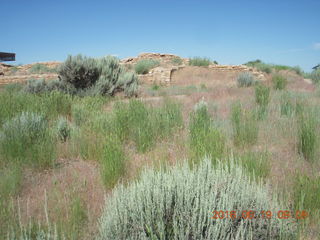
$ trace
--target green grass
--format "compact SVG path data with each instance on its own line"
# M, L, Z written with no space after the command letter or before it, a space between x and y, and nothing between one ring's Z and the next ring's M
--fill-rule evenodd
M197 57L192 57L194 58L190 58L189 61L189 65L194 66L202 66L206 67L210 65L211 64L211 60L209 58Z
M147 74L151 69L160 65L160 62L158 60L150 59L145 59L138 61L135 65L135 72L139 74Z
M281 116L292 116L295 111L295 106L293 100L293 99L289 93L290 92L285 92L281 95L280 100L280 112Z
M43 116L27 112L23 112L22 114L18 115L14 118L5 122L0 133L0 153L1 159L0 163L4 164L11 163L17 163L30 166L37 168L44 168L52 166L56 157L55 142L53 137L49 129L48 123Z
M207 106L204 102L201 102L196 105L196 109L192 112L190 116L189 127L189 141L191 153L191 162L197 162L204 157L207 156L214 161L222 158L225 151L226 145L226 141L225 137L222 133L214 124L209 114Z
M282 90L286 88L287 83L287 79L283 76L279 74L275 74L272 76L272 80L274 89L278 90Z
M309 177L305 175L298 174L295 178L294 182L293 193L294 208L296 211L300 211L304 210L308 212L309 213L309 217L318 218L317 220L319 220L320 208L320 177Z
M259 128L257 120L255 114L251 111L246 110L242 108L241 104L239 102L232 105L231 114L231 120L233 131L233 141L236 146L248 146L252 145L257 141Z
M294 72L299 75L302 75L303 73L303 72L299 66L295 66L293 67L284 65L270 64L265 63L258 59L259 60L250 61L244 64L251 67L254 67L260 71L270 74L271 73L274 71L279 72L277 71L285 70L289 70Z
M255 88L255 100L258 105L258 111L257 109L258 119L260 119L260 120L265 118L267 114L268 106L270 99L270 88L262 84L258 84Z
M318 140L317 133L318 126L316 116L314 112L310 109L306 108L298 117L298 150L301 155L307 160L313 162L315 159L315 155L318 144Z
M117 182L125 173L125 166L126 158L124 152L123 147L117 136L114 136L110 135L112 136L107 136L107 138L105 142L103 155L101 159L100 158L101 170L101 174L102 180L105 186L109 188L109 187L113 187Z
M240 156L240 161L245 170L248 171L249 174L252 179L260 180L261 179L266 179L268 176L270 172L271 168L269 161L269 156L267 152L248 152Z

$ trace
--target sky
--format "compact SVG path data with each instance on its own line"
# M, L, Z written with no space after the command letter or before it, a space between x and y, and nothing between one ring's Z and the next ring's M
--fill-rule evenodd
M272 0L264 1L258 0L234 1L185 0L181 1L167 0L107 0L103 1L93 0L89 1L77 0L0 0L0 52L16 52L16 64L22 64L45 61L63 61L69 54L74 55L81 53L88 56L97 57L108 55L115 55L121 58L135 56L143 52L151 52L170 53L185 57L208 57L222 64L242 64L250 60L260 59L267 63L282 64L292 66L299 65L303 70L307 71L320 62L320 0Z

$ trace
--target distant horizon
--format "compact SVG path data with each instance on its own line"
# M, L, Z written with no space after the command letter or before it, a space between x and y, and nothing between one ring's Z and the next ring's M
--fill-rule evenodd
M45 1L35 0L27 1L18 0L13 2L3 2L1 8L3 21L0 22L0 26L4 34L0 39L0 51L16 53L16 62L7 62L13 64L28 64L36 62L56 61L63 62L67 56L81 54L92 57L100 57L106 55L115 55L120 58L134 57L143 52L170 53L185 58L198 56L207 57L224 65L239 65L254 60L259 59L267 63L301 67L305 71L310 72L314 66L320 63L320 34L318 30L320 2L316 0L296 1L285 0L280 2L273 0L265 2L245 0L236 2L229 0L223 2L204 0L200 3L194 0L152 2L144 0L131 1L125 0L114 2L96 0L89 2L83 0L75 1Z

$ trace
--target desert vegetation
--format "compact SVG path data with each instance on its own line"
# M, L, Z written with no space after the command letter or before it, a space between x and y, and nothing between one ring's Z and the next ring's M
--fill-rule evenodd
M69 57L57 69L59 78L54 80L32 79L24 84L11 84L0 88L0 235L9 240L48 239L241 239L316 239L319 235L320 224L319 137L319 97L311 84L303 81L296 86L280 72L284 66L266 66L260 61L248 64L261 69L270 67L266 80L258 80L249 72L220 75L223 84L212 85L220 80L210 77L204 73L201 80L168 86L139 82L136 73L143 74L160 63L155 60L137 62L133 72L116 58L109 56L97 59L78 55ZM192 66L207 66L209 60L195 58ZM295 69L284 68L299 77ZM172 64L179 65L180 61L172 59ZM194 69L207 70L207 68L190 68ZM306 86L303 93L300 86Z

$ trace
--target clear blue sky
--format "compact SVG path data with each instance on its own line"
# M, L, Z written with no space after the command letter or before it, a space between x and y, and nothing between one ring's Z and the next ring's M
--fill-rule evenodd
M269 63L292 65L300 65L305 71L310 71L312 67L320 62L320 0L272 0L230 1L188 0L179 1L169 0L120 0L116 1L48 0L28 0L12 1L0 0L0 51L16 52L17 63L27 63L39 61L64 60L68 54L83 54L96 57L112 54L122 58L136 55L142 52L151 52L172 53L184 57L205 56L224 64L240 64L250 60L259 59Z

